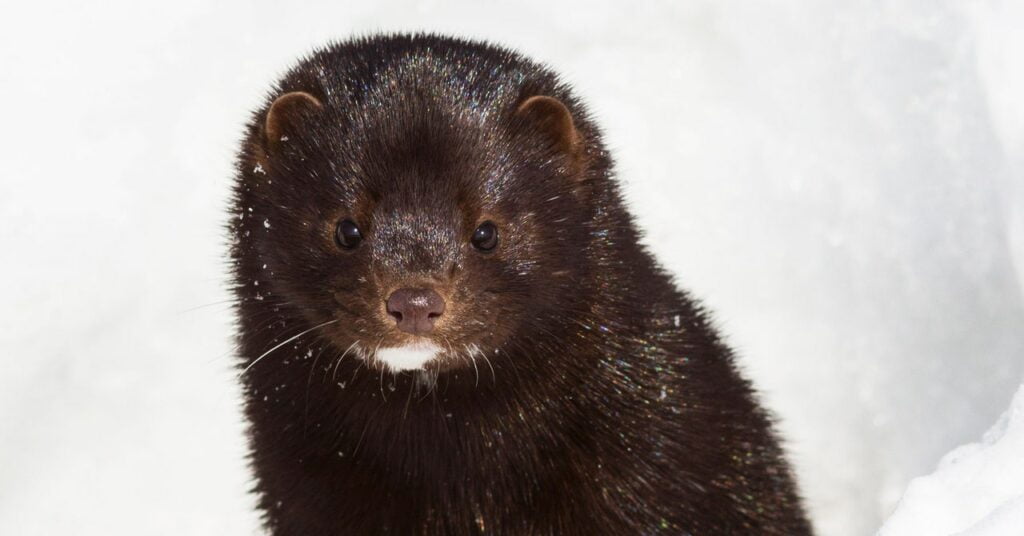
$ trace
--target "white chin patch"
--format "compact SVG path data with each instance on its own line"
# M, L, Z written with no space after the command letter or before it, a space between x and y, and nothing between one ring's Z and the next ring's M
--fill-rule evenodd
M379 348L376 353L376 359L380 361L391 371L398 371L422 369L424 364L433 359L441 352L441 348L428 342L397 347L385 348Z

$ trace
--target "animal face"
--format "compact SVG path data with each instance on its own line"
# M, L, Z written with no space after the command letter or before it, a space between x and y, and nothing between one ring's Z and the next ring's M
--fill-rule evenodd
M581 141L567 106L552 97L527 97L481 109L455 98L421 98L411 94L394 94L359 103L337 103L304 91L292 91L275 98L251 144L253 168L242 170L246 185L239 193L241 257L263 277L251 290L270 307L286 307L297 312L341 350L366 361L369 366L394 371L422 369L435 370L473 366L548 330L572 317L582 305L573 284L584 276L590 212L580 178L583 173Z

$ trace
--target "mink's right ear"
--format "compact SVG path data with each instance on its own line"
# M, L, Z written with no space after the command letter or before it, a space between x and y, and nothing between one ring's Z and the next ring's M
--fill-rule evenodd
M289 137L301 135L304 122L322 108L321 101L309 93L301 91L296 91L282 94L274 100L267 113L263 128L263 140L265 146L272 155L282 142L288 142Z
M570 111L562 102L553 97L540 95L527 98L519 104L516 110L516 115L530 124L550 141L556 149L569 155L575 160L580 159L582 152L582 143Z

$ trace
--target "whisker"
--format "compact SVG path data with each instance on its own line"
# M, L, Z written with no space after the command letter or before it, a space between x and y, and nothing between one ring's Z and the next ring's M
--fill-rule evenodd
M268 355L286 344L287 344L312 331L333 323L338 322L338 319L334 319L317 325L302 332L278 344L258 357L241 371L238 375L239 378L249 370L257 363Z
M418 398L417 402L421 402L435 390L440 371L438 369L433 371L425 371L424 373L425 381L424 379L425 391L423 396Z
M474 388L477 388L479 384L479 373L474 354L467 346L466 348L468 357L469 357L473 365L475 373L475 384Z
M339 367L342 361L355 346L358 345L358 340L354 341L341 355L337 360L334 366L334 370L332 373L332 381L336 380L336 375Z
M449 338L442 336L443 341L448 345L449 349L449 353L453 355L455 358L456 354Z
M516 377L517 382L521 382L522 378L519 372L514 359L512 357L507 350L501 353L500 348L495 351L508 362L512 369Z
M182 310L177 311L176 314L180 315L191 312L210 307L214 306L219 305L229 304L235 301L234 299L226 299L228 300L223 300L192 307Z
M491 371L492 375L492 384L496 384L496 375L495 370L485 352L481 351L475 344L474 347L479 355L484 359Z
M325 347L321 346L311 366L309 374L307 378L307 394L311 383L312 377L315 370L318 362L324 353Z
M325 349L325 346L320 346L316 357L310 367L310 371L307 378L307 385L304 404L303 417L303 432L305 433L308 423L309 399L310 395L312 375L316 368L318 361L323 354ZM308 351L312 352L312 346L310 346Z
M365 357L362 359L360 359L358 364L355 368L351 377L349 381L350 384L353 384L358 373L365 364L367 359Z
M384 393L383 386L383 375L386 367L382 366L380 374L380 392L382 396L382 400L386 403L386 397ZM382 335L374 349L373 358L376 362L377 358L377 353L381 344L382 344L384 337Z
M403 411L402 418L403 423L406 418L410 402L412 398L412 393L418 382L413 378L409 383L408 393L406 402Z

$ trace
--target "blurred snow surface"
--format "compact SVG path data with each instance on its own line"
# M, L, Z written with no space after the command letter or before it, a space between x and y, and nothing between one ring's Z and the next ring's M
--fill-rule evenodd
M1006 407L1024 375L1024 61L1024 3L1013 1L903 0L852 2L694 0L686 2L345 2L293 3L184 0L172 3L8 3L0 8L0 256L0 535L251 534L257 531L233 361L222 230L234 151L247 117L276 76L317 43L375 30L428 29L503 42L552 65L575 85L603 127L646 241L665 266L710 307L779 422L817 528L825 536L875 533L914 477L929 473L945 452L979 436ZM930 508L913 488L900 512ZM902 533L900 517L890 524L886 535Z
M957 535L970 536L1018 535L1024 533L1024 430L1024 385L1021 386L1010 408L984 436L981 442L962 446L944 456L934 474L913 479L896 510L881 529L878 536L903 535Z

